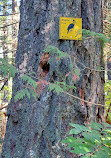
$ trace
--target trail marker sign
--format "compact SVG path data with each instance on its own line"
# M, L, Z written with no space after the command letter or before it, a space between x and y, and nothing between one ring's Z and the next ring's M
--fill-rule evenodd
M75 40L82 40L82 18L78 18L66 17L60 17L59 26L59 39Z

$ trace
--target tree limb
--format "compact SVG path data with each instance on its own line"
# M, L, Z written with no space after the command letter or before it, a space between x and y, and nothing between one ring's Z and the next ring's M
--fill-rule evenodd
M0 109L1 110L8 107L8 105L6 105L2 107Z
M1 92L6 84L7 84L8 80L7 78L3 85L1 89L0 90Z
M80 98L71 94L67 92L63 92L63 93L68 95L76 99L84 102L90 104L92 104L92 103L86 100ZM105 107L105 105L93 103L94 104L92 105L102 106L100 107Z

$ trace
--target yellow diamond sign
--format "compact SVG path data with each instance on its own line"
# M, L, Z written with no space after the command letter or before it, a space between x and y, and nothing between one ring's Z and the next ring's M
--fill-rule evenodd
M82 40L82 18L78 18L64 17L60 17L59 26L59 37L60 39L75 40Z

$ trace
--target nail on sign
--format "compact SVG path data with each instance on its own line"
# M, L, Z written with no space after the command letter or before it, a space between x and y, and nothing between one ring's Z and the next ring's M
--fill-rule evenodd
M59 26L59 39L75 40L82 40L82 18L78 18L64 17L60 17Z

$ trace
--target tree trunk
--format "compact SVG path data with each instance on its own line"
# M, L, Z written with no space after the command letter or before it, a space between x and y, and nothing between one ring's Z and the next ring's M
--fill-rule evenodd
M7 58L8 54L8 50L7 41L8 35L8 31L7 27L5 27L7 24L7 17L4 17L3 24L4 22L4 24L3 28L4 26L3 31L3 44L2 42L3 50L3 58ZM3 14L5 15L7 12L7 1L5 1L7 0L3 1Z
M1 35L0 37L1 45L2 43L0 50L2 50L2 52L0 54L0 58L2 58L7 59L8 57L8 47L7 43L8 37L8 31L7 27L5 27L7 24L7 17L3 17L5 18L1 18L1 23L3 26L4 27L3 30L0 30ZM0 106L5 106L3 105L7 104L8 100L7 99L8 91L4 90L4 87L7 86L8 86L8 80L6 81L5 79L4 81L0 83L1 84L0 93ZM6 114L6 110L4 108L4 111L0 111L0 136L3 140L5 136L6 126L6 122L7 120L5 114ZM7 13L7 0L2 0L1 5L2 3L3 10L0 12L4 15L8 14ZM3 79L2 77L4 76L0 76L1 80ZM2 146L0 143L0 152L1 150L1 146Z
M8 48L9 50L8 46L7 41L8 43L8 28L4 26L8 25L7 24L7 17L4 17L3 22L3 32L2 43L3 53L3 57L4 59L8 59ZM1 3L3 3L3 14L4 16L7 12L7 0L5 0ZM8 92L3 89L3 94L4 92L3 97L3 103L7 103L8 102L7 98ZM4 84L6 86L8 86L8 81L5 81Z
M14 58L16 52L17 46L17 34L18 30L17 27L18 29L18 24L13 24L12 27L12 54ZM18 13L16 16L17 10L17 0L12 0L12 15L13 13L12 18L12 23L16 23L18 20L17 21L18 17L17 19L18 15Z
M55 92L49 92L46 88L44 89L36 102L32 99L28 100L27 97L24 99L15 103L13 97L9 105L7 114L8 118L6 133L2 151L2 158L72 158L75 156L69 153L65 146L62 145L61 140L65 138L69 131L69 122L85 124L91 121L95 121L102 122L104 119L104 108L96 105L93 103L99 103L104 104L104 73L99 71L93 70L100 66L104 68L103 59L103 53L101 43L94 38L83 41L79 41L59 40L59 17L62 16L79 18L83 17L83 28L86 29L97 32L102 32L102 4L101 0L64 0L38 0L24 1L22 0L20 10L21 14L19 30L18 45L16 56L16 63L17 67L22 69L22 73L29 73L33 71L37 73L43 51L48 45L52 45L65 52L70 53L76 58L77 58L76 63L80 70L80 80L74 84L77 88L75 92L71 91L69 93L75 95L83 99L88 100L92 104L85 103L70 97L64 94L57 95ZM55 61L51 62L46 79L48 82L61 81L70 70L69 62L66 58L63 60ZM14 78L13 85L13 96L23 85L21 82L19 74ZM86 70L82 65L91 68Z

